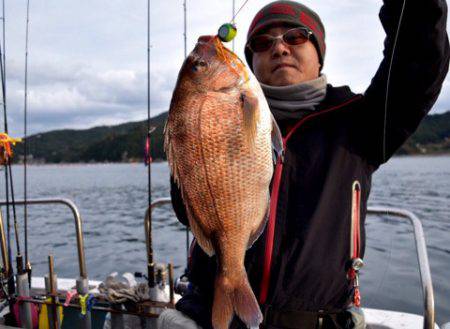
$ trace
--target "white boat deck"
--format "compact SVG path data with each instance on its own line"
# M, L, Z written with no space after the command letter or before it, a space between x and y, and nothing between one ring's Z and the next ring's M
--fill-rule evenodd
M423 329L423 316L409 313L399 312L394 311L365 308L364 307L364 311L367 327L367 329ZM439 325L435 325L435 329L439 329Z
M363 308L367 325L367 329L423 329L423 316L415 314L400 312L385 310L367 308ZM58 278L58 291L63 292L74 289L76 283L75 279L65 278ZM45 283L43 277L33 277L32 286L32 290L37 291L45 291ZM101 281L89 280L90 293L99 293L97 288ZM440 329L437 324L434 329ZM176 296L176 300L182 296Z

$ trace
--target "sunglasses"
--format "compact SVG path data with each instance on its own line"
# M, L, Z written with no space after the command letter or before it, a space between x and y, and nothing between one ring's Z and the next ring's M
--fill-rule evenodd
M302 27L297 27L287 31L283 34L276 37L266 34L258 35L254 37L248 41L247 46L253 53L262 52L266 51L272 48L276 40L280 39L288 45L294 46L302 44L309 40L309 39L312 34L312 32L306 28Z

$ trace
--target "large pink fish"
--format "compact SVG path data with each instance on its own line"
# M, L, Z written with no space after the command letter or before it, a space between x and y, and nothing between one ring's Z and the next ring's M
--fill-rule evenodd
M218 268L215 286L212 320L215 329L227 329L235 313L250 327L258 327L262 320L260 308L248 281L244 265L245 250L261 235L266 222L269 204L269 186L273 171L273 158L272 139L276 145L277 151L281 151L281 138L259 84L250 72L236 55L225 47L217 37L203 35L182 66L172 98L165 134L165 147L172 175L180 188L192 231L202 249L209 255L217 255Z

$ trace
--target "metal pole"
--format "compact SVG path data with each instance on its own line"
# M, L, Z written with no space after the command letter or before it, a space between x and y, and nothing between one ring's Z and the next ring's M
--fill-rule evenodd
M25 271L24 273L18 273L16 279L17 277L17 286L18 298L17 302L19 305L19 316L23 327L29 329L33 329L32 315L31 310L31 305L28 303L24 303L23 300L29 298L30 294L29 286L28 281L28 275Z
M435 327L434 322L435 315L434 306L434 296L431 275L428 258L425 239L423 229L420 221L414 213L403 209L379 207L368 207L368 214L389 215L397 216L408 219L413 226L419 267L419 271L421 279L424 302L424 322L423 329L431 329Z
M171 263L168 264L169 284L170 302L171 304L175 304L174 299L174 281L173 264Z
M161 205L166 204L170 204L172 199L168 198L159 198L154 201L153 202L149 207L146 212L144 222L144 226L146 239L147 259L148 264L153 264L153 251L152 244L151 223L151 214L154 208L156 208Z
M82 231L82 226L81 217L77 208L75 204L71 200L67 199L31 199L27 200L27 205L33 205L56 204L61 204L69 207L72 212L74 219L76 232L77 246L78 257L79 263L79 267L80 277L87 279L87 273L85 261L84 245L84 241ZM22 200L16 200L15 203L17 205L24 205L26 201ZM9 204L3 200L0 203L0 207Z
M54 260L52 255L49 255L48 258L49 267L48 282L49 291L51 298L51 307L49 307L48 318L50 327L54 329L59 329L58 312L57 302L56 295L57 297L56 283L55 281L56 277L54 271Z
M77 278L76 283L76 289L78 293L79 296L87 296L85 295L89 293L89 285L88 280L89 279L80 277L81 278ZM91 329L92 325L91 318L91 311L87 310L86 314L79 319L79 327L83 329Z

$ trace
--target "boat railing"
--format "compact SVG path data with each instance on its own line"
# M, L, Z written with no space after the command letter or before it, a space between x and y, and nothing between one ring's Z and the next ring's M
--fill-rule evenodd
M422 288L424 311L424 321L423 328L426 329L436 328L434 323L435 319L434 296L431 275L427 251L424 233L420 219L413 213L407 210L396 208L376 206L377 207L368 207L368 211L367 214L372 215L386 215L407 220L412 224L414 231L415 242Z
M26 202L27 205L42 205L61 204L68 207L71 211L74 219L76 235L77 244L77 248L79 268L80 277L87 280L87 274L85 258L84 247L84 242L82 230L82 223L80 214L78 209L74 202L69 199L63 198L43 198L41 199L27 199ZM15 200L14 205L22 206L26 204L24 200ZM7 202L1 199L0 206L5 206L7 205L12 206L13 204L12 202Z
M412 224L414 231L415 242L422 288L423 297L424 313L423 315L424 319L423 329L430 329L435 328L434 323L435 314L434 309L434 297L430 270L426 246L424 234L421 222L415 214L407 210L396 208L377 206L375 207L368 207L367 212L368 215L381 215L394 216L399 219L403 219L408 221ZM153 261L153 253L151 239L151 223L148 209L145 218L145 228L147 251L147 257L149 264ZM159 207L167 204L171 204L171 198L166 197L157 199L151 204L151 211Z

